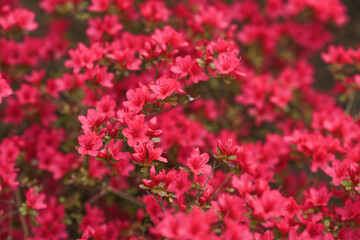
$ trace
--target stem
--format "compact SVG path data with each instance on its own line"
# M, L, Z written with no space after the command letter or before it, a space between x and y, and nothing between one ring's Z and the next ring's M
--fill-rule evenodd
M158 77L160 70L158 69L156 64L152 61L151 60L151 64L155 70L155 74L154 83L156 83L156 81L158 78Z
M153 194L147 191L148 195L149 193L151 197L152 196L155 201L161 206L162 210L164 213L165 215L165 212L166 214L165 209L163 205L163 201L160 202L154 195L153 197Z
M214 193L212 197L211 196L211 200L215 198L215 197L221 190L229 181L234 174L234 173L231 174L225 179L226 180L222 182L218 188Z
M207 185L216 167L216 162L214 161L212 168L212 169L207 180L202 188L202 190L201 188L197 194L197 197L196 202L198 202L198 200L201 194Z
M94 202L105 195L106 193L106 191L105 190L101 190L101 191L90 198L82 205L85 206L86 204L90 204Z
M16 211L9 212L8 214L4 216L0 219L0 223L7 219L8 218L9 218L14 215L18 213L17 209ZM19 214L21 214L20 212Z
M353 93L351 94L346 106L345 113L350 114L351 114L351 109L352 111L353 104L355 100L355 93Z
M140 200L124 192L111 188L110 187L109 192L110 192L124 199L128 200L128 201L133 203L143 208L145 207L145 204Z
M22 214L20 212L19 216L21 224L24 234L24 238L27 239L29 235L29 230L26 223L26 220ZM16 201L16 203L19 210L21 207L21 203L22 203L20 190L19 187L15 193Z
M173 106L165 110L158 112L151 113L145 116L147 117L160 114L171 110L177 107L181 106L183 105L176 105L174 106Z

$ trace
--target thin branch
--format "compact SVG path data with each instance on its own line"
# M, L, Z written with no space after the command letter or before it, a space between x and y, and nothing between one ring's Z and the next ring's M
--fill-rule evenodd
M200 196L203 191L204 190L201 189L204 189L205 189L205 188L207 185L216 167L216 162L214 161L212 168L212 169L208 178L206 182L203 187L202 187L197 194L197 198L196 201L198 204L198 200Z
M82 205L85 206L86 204L90 204L94 202L105 195L107 193L106 191L102 189L101 191L90 198Z
M210 200L213 200L215 197L221 190L229 181L234 174L233 173L229 175L228 176L225 180L225 181L222 182L218 188L214 193Z
M9 218L14 215L18 213L20 214L18 210L14 210L16 211L12 211L10 212L6 215L1 218L0 219L0 223L7 219L8 218Z
M352 93L350 96L346 106L345 113L349 114L350 116L352 108L355 101L355 93Z
M177 105L176 105L162 111L150 113L147 115L145 116L147 117L155 115L161 114L165 112L169 111L177 107L182 106L184 105L179 105L181 104Z
M24 233L24 237L26 240L29 236L29 230L27 226L25 217L20 213L19 216L21 224ZM20 189L19 187L15 193L16 201L16 202L18 209L20 209L22 204Z
M124 192L111 188L110 187L109 192L110 192L122 198L139 206L140 207L144 208L146 205L140 200Z
M153 194L147 191L148 194L153 197L153 198L161 207L163 212L166 213L165 210L164 205L163 207L163 202L161 202L154 196L153 195Z

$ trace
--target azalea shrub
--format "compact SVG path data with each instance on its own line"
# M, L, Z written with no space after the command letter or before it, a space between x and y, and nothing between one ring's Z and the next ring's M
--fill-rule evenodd
M312 239L360 239L360 126L359 117L360 67L360 48L347 48L333 44L333 31L350 21L346 8L340 0L315 1L311 0L249 0L233 1L197 0L178 1L164 0L48 0L33 1L1 0L0 8L0 239L110 239L253 239L260 240L283 239L301 240ZM319 55L336 83L332 91L320 92L314 88L316 66L309 60Z

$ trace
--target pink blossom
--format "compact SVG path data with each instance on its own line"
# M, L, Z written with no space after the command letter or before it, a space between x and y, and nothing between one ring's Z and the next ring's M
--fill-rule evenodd
M200 154L199 148L194 148L191 154L190 158L187 159L187 165L190 169L195 175L203 174L207 174L211 172L212 167L210 165L206 164L209 160L209 155L206 153Z

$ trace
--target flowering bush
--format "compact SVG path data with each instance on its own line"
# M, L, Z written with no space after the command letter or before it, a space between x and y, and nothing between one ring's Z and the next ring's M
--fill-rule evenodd
M282 239L360 239L360 133L359 110L356 106L360 90L360 49L332 45L332 29L343 26L349 19L340 0L315 1L311 0L173 1L149 0L53 0L29 1L3 0L0 4L0 133L0 239L254 239L259 240ZM308 59L319 53L336 80L336 87L326 94L313 89L314 67Z

